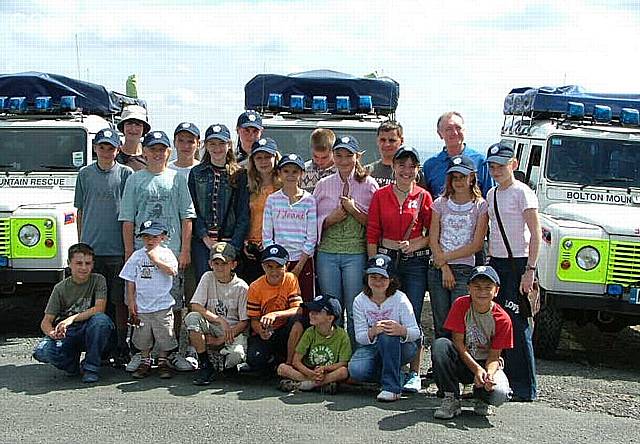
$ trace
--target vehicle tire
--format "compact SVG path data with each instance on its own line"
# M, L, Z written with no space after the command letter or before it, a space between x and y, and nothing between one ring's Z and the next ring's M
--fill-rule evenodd
M533 338L534 351L536 356L543 359L553 359L559 344L563 323L562 315L560 310L552 305L544 305L536 316Z
M624 319L620 319L616 318L610 322L602 322L596 319L594 322L599 331L606 333L617 333L619 332L629 325Z

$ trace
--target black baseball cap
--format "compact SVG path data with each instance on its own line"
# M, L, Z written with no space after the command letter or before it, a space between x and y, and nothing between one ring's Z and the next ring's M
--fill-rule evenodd
M289 255L286 249L280 245L276 244L273 244L265 248L262 252L261 261L263 263L267 261L273 261L281 265L286 265L289 260Z
M342 312L342 308L339 301L335 298L327 295L318 295L311 301L303 303L302 307L307 309L310 311L314 311L318 312L324 310L329 314L334 316L336 320L340 319Z

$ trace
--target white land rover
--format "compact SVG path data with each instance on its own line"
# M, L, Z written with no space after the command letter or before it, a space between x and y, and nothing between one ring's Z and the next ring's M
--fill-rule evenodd
M502 142L514 146L519 162L517 176L534 190L539 200L542 241L537 273L542 297L542 308L535 320L534 346L539 357L552 357L557 348L563 321L571 318L579 323L592 322L603 331L617 331L626 326L640 324L640 148L640 96L585 93L580 87L571 87L514 89L505 99Z

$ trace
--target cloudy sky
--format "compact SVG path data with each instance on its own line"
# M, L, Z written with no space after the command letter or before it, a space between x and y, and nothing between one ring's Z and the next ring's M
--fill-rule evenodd
M5 0L0 2L0 72L7 73L33 70L61 74L102 84L112 90L124 91L127 75L137 74L140 96L147 100L153 127L171 132L179 121L191 120L202 128L219 121L232 127L243 107L243 85L259 72L284 74L315 69L331 69L361 76L376 70L400 82L400 102L397 117L406 128L406 141L426 153L440 148L434 121L443 111L458 110L465 116L468 128L467 143L483 150L499 137L503 97L512 87L577 84L596 92L640 92L637 66L640 53L640 0L556 1L387 1L367 0L313 1L240 0L224 1L101 1L85 0L45 1Z

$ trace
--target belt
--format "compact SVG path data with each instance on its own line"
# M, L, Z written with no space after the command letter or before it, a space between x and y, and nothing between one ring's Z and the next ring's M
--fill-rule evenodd
M378 247L377 249L378 253L385 254L390 256L394 256L398 254L403 258L422 257L429 257L431 254L431 250L427 249L418 250L411 253L404 253L399 250L388 249L383 247Z

